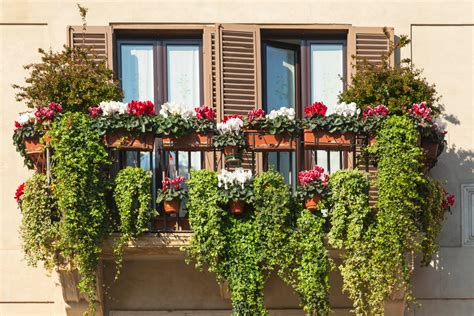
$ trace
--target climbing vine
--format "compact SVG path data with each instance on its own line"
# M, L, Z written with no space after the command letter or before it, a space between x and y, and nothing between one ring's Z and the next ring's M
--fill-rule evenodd
M115 180L114 198L119 217L119 223L118 227L121 234L114 246L115 259L117 268L116 278L120 273L122 262L123 248L127 242L131 241L143 232L147 231L149 220L157 213L151 207L151 180L152 176L151 172L145 170L140 168L132 167L128 167L119 171Z
M66 113L62 119L54 124L51 131L51 144L55 151L53 158L52 174L53 176L52 193L57 202L58 208L62 215L62 219L59 225L61 254L73 267L77 267L81 277L78 287L89 299L89 314L94 314L96 298L95 292L96 286L95 274L101 248L101 242L108 232L108 223L110 223L109 210L106 204L105 196L107 187L106 177L101 168L109 164L108 154L100 140L98 131L91 127L90 119L87 115L79 113Z

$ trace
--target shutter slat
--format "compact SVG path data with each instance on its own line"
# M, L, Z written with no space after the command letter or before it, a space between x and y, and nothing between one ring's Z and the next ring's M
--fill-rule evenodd
M110 27L106 26L88 26L84 28L83 26L71 26L69 29L69 46L75 48L80 47L90 51L89 56L94 57L94 61L99 62L105 61L107 63L108 67L112 69L113 65L112 50L112 31Z

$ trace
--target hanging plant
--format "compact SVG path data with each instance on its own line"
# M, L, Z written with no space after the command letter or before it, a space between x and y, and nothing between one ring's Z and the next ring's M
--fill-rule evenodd
M185 182L185 177L179 175L179 177L172 179L166 177L162 182L163 187L157 191L157 202L158 204L163 202L163 206L165 213L176 213L180 210L181 202L187 197L187 193L186 189L182 186Z
M241 115L232 115L230 116L225 116L222 122L217 123L217 133L214 138L214 146L219 149L222 149L224 153L226 159L231 160L237 160L241 159L241 152L246 146L244 135L242 129L244 124Z
M114 199L119 216L119 223L118 227L121 234L114 246L115 260L117 268L116 279L120 273L122 263L123 247L129 242L134 240L140 234L148 230L148 225L152 217L156 215L156 211L151 208L151 182L152 176L151 172L145 170L140 168L132 167L127 168L120 170L115 179Z
M243 213L246 205L252 203L253 199L253 187L252 182L253 178L250 170L245 170L242 168L237 168L233 171L227 171L224 168L218 176L218 185L221 190L221 198L224 204L228 204L229 209L232 214L239 215Z
M306 208L310 210L310 211L314 211L318 208L318 204L322 197L328 193L327 185L328 177L327 173L325 173L323 168L319 166L315 166L312 170L300 171L298 174L298 186L297 190L298 196L304 200Z
M42 174L35 174L17 189L15 196L21 210L22 218L20 228L20 235L22 242L22 246L25 256L26 262L30 265L36 267L38 262L42 262L44 266L47 270L51 270L58 262L57 256L59 236L59 226L60 214L57 208L56 201L51 194L50 187L47 182L46 176Z
M87 297L89 301L89 311L92 315L95 311L96 293L96 269L103 239L108 235L110 218L109 209L105 201L107 185L106 175L101 168L110 164L107 152L101 141L97 129L93 128L89 116L81 113L66 113L61 120L54 123L50 132L51 136L51 144L55 151L52 163L52 194L57 201L58 209L63 216L59 226L61 254L65 260L78 270L81 277L78 287Z

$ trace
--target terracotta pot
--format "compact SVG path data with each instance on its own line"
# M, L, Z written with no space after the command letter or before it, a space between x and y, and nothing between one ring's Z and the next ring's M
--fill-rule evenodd
M245 133L246 141L248 145L250 150L258 152L275 151L290 151L296 149L296 143L295 139L291 139L289 135L274 135L264 131L258 130L247 130Z
M328 150L335 149L339 150L344 149L349 149L354 142L355 138L355 134L351 132L343 133L338 132L334 133L330 133L325 131L313 131L308 129L304 131L304 144L305 148L310 149L326 149Z
M311 211L315 211L317 208L318 202L319 202L321 198L319 195L315 194L310 198L306 198L305 201L305 205L307 209Z
M46 173L46 162L45 143L48 144L50 140L50 136L46 136L42 138L44 143L40 142L40 137L28 138L24 139L25 150L29 158L32 162L37 173Z
M240 215L244 212L245 208L245 202L240 200L233 200L229 202L229 208L231 213L235 215Z
M154 133L143 133L145 134L137 133L133 133L125 131L118 131L116 132L111 132L104 135L104 143L110 148L115 148L127 150L153 151L154 143Z
M177 199L174 199L170 201L164 201L164 209L165 213L169 214L176 213L179 211L181 203L181 200Z
M421 146L423 150L425 158L428 162L435 162L438 156L438 148L439 144L437 143L424 140L421 141Z
M169 150L195 151L208 151L213 148L212 144L213 134L211 133L206 134L200 133L193 133L178 138L167 136L162 137L163 148Z
M32 154L43 153L44 151L45 146L44 144L40 142L40 138L39 137L35 137L33 138L25 138L24 142L25 148L27 154Z
M241 159L241 154L240 150L238 146L227 146L223 148L223 152L226 159L226 160L231 159Z
M372 134L371 133L368 137L368 145L370 145L371 146L376 144L377 140L376 141L376 136Z

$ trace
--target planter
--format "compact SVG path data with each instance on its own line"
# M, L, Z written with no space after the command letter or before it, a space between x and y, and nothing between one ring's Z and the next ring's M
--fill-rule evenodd
M229 160L240 160L242 157L240 148L237 146L227 146L223 148L223 151L226 161Z
M305 201L305 205L307 209L311 211L315 211L318 207L317 208L318 202L319 202L321 198L319 195L315 194L310 198L306 198Z
M28 155L33 154L39 154L44 152L45 145L44 144L40 142L40 138L39 137L36 137L32 138L25 138L24 142L25 148L25 150Z
M290 151L295 150L296 146L296 140L291 138L289 135L277 135L271 134L267 132L259 130L247 130L245 134L246 141L250 150L258 152L277 151Z
M229 207L231 214L237 215L241 215L244 212L245 208L245 202L240 200L233 200L229 202Z
M368 145L371 146L375 145L376 143L376 135L372 134L369 134L368 137Z
M436 161L436 160L438 156L438 150L439 144L437 143L424 140L421 141L421 146L423 150L425 158L427 161L432 162Z
M135 133L124 131L119 131L117 132L110 132L105 135L103 140L107 147L128 150L152 151L154 146L154 133Z
M32 138L27 138L24 140L25 150L29 158L32 162L36 171L40 173L46 173L46 163L45 144L40 142L40 137L34 137ZM49 143L50 137L43 137L43 139L46 144Z
M213 149L212 141L213 137L212 133L203 134L205 133L193 133L180 137L163 136L162 139L163 148L167 150L196 151L209 151Z
M174 199L170 201L164 201L164 209L165 213L170 214L176 213L179 211L181 203L181 200L177 199Z
M326 131L314 131L306 129L304 132L304 144L305 148L310 149L325 149L330 150L335 149L339 150L344 149L349 150L354 143L355 138L355 134L352 132L342 133L340 132L330 133Z

